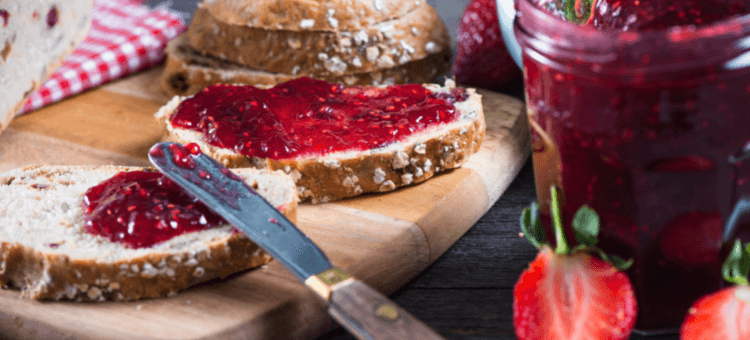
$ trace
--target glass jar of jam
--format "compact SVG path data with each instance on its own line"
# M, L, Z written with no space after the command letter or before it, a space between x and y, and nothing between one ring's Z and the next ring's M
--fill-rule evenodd
M727 246L736 236L750 242L750 218L745 218L746 196L750 194L750 116L750 14L750 1L708 0L667 1L645 0L636 1L596 0L591 11L581 10L579 22L570 22L556 5L563 1L517 0L518 13L514 25L515 36L522 49L526 96L533 143L533 158L537 193L542 212L548 212L550 186L556 186L562 194L563 224L569 226L573 213L584 203L594 208L602 219L600 248L635 262L628 272L636 291L639 311L636 329L647 333L677 330L689 307L698 297L722 288L721 267Z

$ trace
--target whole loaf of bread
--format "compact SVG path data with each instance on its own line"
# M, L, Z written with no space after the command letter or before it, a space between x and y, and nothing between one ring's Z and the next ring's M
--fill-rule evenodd
M435 77L446 73L450 66L450 39L445 25L433 7L423 0L343 0L321 1L289 0L215 0L200 2L187 32L182 38L174 41L167 48L167 63L161 84L170 95L192 95L207 86L219 83L239 83L255 85L272 85L304 76L350 85L372 85L431 82Z

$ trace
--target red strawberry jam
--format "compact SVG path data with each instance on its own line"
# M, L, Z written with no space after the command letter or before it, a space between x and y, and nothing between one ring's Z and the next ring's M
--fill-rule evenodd
M194 231L202 230L226 223L222 218L162 174L157 172L139 171L121 172L113 177L89 189L84 195L83 204L85 211L85 221L86 232L105 237L114 242L123 243L133 248L149 247L179 235Z
M233 150L243 155L275 159L284 159L299 156L349 150L363 150L384 146L404 139L408 136L434 125L455 121L459 115L453 103L466 100L468 96L464 89L456 89L449 93L434 94L423 86L415 84L390 86L385 88L367 87L348 87L308 78L299 78L265 90L250 86L215 85L207 88L182 103L171 117L171 124L176 127L202 132L206 141L212 145Z

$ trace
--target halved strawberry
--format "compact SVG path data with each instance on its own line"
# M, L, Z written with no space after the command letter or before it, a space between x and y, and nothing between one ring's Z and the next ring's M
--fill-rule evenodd
M570 251L563 233L556 189L552 187L552 216L558 246L554 250L544 243L544 236L538 216L536 204L525 210L522 219L524 234L540 251L536 258L522 274L515 286L513 306L515 332L518 339L579 340L627 339L636 323L637 305L632 285L627 275L611 264L591 255L590 251L596 252L603 258L625 268L631 264L613 256L608 256L596 247L599 224L599 219L593 209L585 206L578 211L573 221L573 228L579 245Z
M748 283L747 276L750 271L750 247L743 249L741 242L737 240L732 251L724 264L723 271L726 280L737 285L723 289L719 291L701 298L692 305L688 312L680 330L680 340L710 340L714 339L727 340L745 340L750 339L750 287Z

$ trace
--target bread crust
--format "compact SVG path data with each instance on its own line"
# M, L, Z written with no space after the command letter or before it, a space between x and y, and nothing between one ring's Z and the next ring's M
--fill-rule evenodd
M29 12L24 14L22 6L16 6L4 7L0 4L0 9L21 8L22 12L11 11L8 20L10 24L0 36L0 41L5 40L5 49L2 54L2 65L0 65L0 77L7 80L0 80L0 97L5 104L0 104L0 132L7 128L11 121L22 107L31 94L35 91L57 70L67 57L86 36L91 26L91 13L93 9L93 0L70 1L68 6L58 8L59 23L45 34L55 35L55 39L51 37L20 37L13 33L15 22L33 17ZM21 30L26 33L34 30L27 28L47 24L40 20L31 19L32 22L24 22ZM30 2L23 4L34 8L41 6L46 10L57 3L50 1L36 1L50 4L41 4ZM26 40L41 46L27 47ZM65 31L60 34L57 30ZM6 36L7 32L13 35ZM18 42L19 47L13 42Z
M161 87L171 96L190 96L211 85L224 83L232 84L273 85L291 80L301 76L257 71L246 66L212 57L201 55L185 43L186 38L182 36L171 41L166 49L167 59L165 68L160 79ZM450 67L450 50L446 49L440 53L433 54L424 59L414 60L402 65L373 72L351 74L338 76L334 75L318 78L331 82L341 83L347 85L368 85L414 83L425 83L429 82L439 75L446 73Z
M214 237L198 246L175 250L180 244L166 249L147 251L134 256L108 262L104 256L95 258L78 258L60 252L40 250L32 246L0 239L0 281L3 285L20 288L22 298L86 301L101 301L112 300L125 301L174 295L179 291L196 284L219 278L223 278L240 271L260 266L268 262L271 257L241 233L232 231L229 225L224 236ZM120 167L33 166L20 170L24 172L33 172L37 175L50 177L63 171L108 171L112 172L136 170L140 168ZM296 223L297 201L294 197L280 208L285 216ZM12 185L13 177L11 173L0 174L0 185ZM294 188L290 181L287 186Z
M201 133L171 126L169 118L184 97L176 97L156 113L157 120L166 127L167 139L182 143L197 143L205 153L216 159L224 165L233 168L250 167L264 169L281 170L290 175L295 182L300 199L314 204L338 200L359 195L364 193L392 191L400 187L422 182L434 176L438 172L459 167L467 160L470 155L478 151L485 135L486 127L481 101L481 96L472 89L466 89L470 96L461 106L462 116L457 123L442 127L430 132L415 134L406 141L391 144L383 148L354 153L350 152L283 160L274 160L255 157L251 158L205 143ZM443 90L451 90L454 86L451 80ZM425 86L434 90L439 87L433 84Z
M399 17L423 4L425 0L337 0L321 1L299 0L235 0L231 1L202 1L199 5L199 10L208 11L213 16L224 22L235 25L274 30L336 31L341 30L353 31L362 29L384 21Z
M248 21L243 22L229 21L226 16L215 16L211 9L222 7L236 7L237 3L230 1L215 1L210 5L199 6L187 31L188 43L198 52L249 67L259 71L317 78L365 73L391 68L440 53L449 49L450 39L445 25L435 9L424 1L407 11L398 12L399 16L384 18L366 18L374 23L355 29L340 28L324 31L313 29L295 30L285 26L273 29L254 26ZM264 2L270 5L273 1L251 1L248 6L255 7ZM370 4L374 1L354 1L358 5ZM255 13L261 17L267 14L266 10ZM329 1L314 2L321 6ZM411 0L399 4L415 4ZM341 26L347 22L340 20Z

